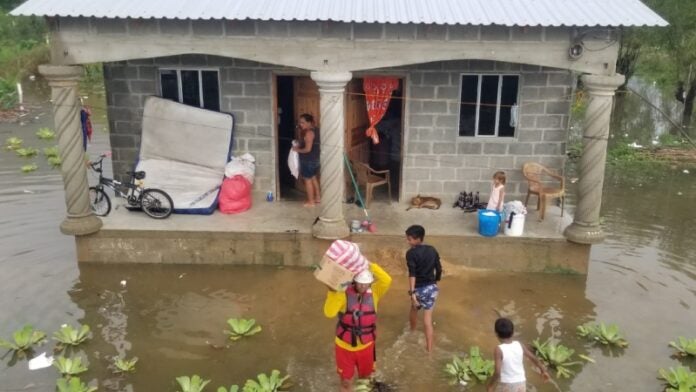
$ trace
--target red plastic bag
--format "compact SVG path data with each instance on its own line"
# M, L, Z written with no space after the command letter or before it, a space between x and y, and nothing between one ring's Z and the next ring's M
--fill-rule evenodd
M250 209L252 204L251 189L251 185L247 179L240 175L237 175L231 178L225 178L222 184L219 199L219 209L222 213L231 214L239 213Z

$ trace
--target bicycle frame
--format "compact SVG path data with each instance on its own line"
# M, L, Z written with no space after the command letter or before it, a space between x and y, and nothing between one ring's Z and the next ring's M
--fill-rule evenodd
M142 190L141 186L135 183L135 177L131 176L131 183L124 183L115 179L109 178L103 176L103 160L105 156L101 155L99 160L95 162L90 162L90 167L99 174L99 181L96 187L101 190L105 187L112 189L117 197L125 198L130 204L137 204L139 198ZM124 187L127 191L123 192Z

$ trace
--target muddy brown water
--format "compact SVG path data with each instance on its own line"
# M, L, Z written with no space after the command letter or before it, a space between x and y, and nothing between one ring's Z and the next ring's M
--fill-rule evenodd
M26 161L2 149L0 159L0 335L5 338L26 322L52 334L62 323L91 325L94 337L78 351L89 362L89 371L81 377L105 391L174 391L176 376L198 374L213 381L205 390L212 391L276 368L293 376L296 391L327 391L338 390L333 360L332 332L336 323L321 314L325 291L312 277L310 270L268 267L120 265L77 265L73 238L61 235L57 228L65 213L61 177L38 157L39 171L22 175L18 169ZM696 173L685 174L678 168L653 172L621 173L608 169L603 214L608 239L593 248L588 276L482 272L449 267L441 284L441 295L435 311L436 349L431 358L424 354L422 333L409 333L407 326L408 301L404 272L394 268L394 285L380 304L377 377L399 391L459 391L462 387L448 385L442 371L445 362L476 344L489 357L496 343L491 326L499 312L515 320L521 341L552 337L596 360L577 369L576 377L544 385L527 363L530 391L662 391L657 375L658 368L679 365L667 343L679 336L696 337L696 208ZM52 368L29 371L26 360L12 361L10 354L0 358L0 391L54 391L58 373ZM619 323L631 345L621 352L606 350L581 341L574 332L577 325L594 320ZM40 142L33 136L39 126L51 125L50 112L43 104L22 124L0 124L0 139L18 135L34 147L48 147L53 142ZM254 317L264 328L259 335L234 343L226 343L223 331L228 317ZM138 356L137 372L124 376L114 376L108 366L113 355ZM106 135L98 117L96 139L89 152L94 156L106 148ZM36 354L53 349L51 342L36 349ZM473 385L468 390L483 391L484 387Z

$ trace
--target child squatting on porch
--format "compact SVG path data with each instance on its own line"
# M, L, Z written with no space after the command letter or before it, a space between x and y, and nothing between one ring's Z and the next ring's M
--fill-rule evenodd
M495 359L495 371L488 384L487 389L488 392L526 392L526 376L522 357L526 357L531 361L540 369L543 380L548 382L549 376L545 367L541 362L527 347L516 340L512 339L514 332L514 324L508 318L500 318L495 321L494 329L500 343L495 349L494 357Z

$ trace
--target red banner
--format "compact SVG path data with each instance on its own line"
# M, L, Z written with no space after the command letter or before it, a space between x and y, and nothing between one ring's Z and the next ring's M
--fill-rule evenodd
M383 117L387 110L390 102L392 92L399 87L399 81L397 78L385 77L365 77L363 80L363 86L366 96L366 104L370 125L366 132L366 136L370 137L374 144L379 144L379 139L378 133L375 127Z

